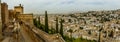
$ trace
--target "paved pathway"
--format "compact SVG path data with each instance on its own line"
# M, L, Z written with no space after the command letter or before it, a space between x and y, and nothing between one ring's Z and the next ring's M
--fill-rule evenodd
M56 35L51 35L33 26L31 26L28 24L24 24L26 23L20 25L18 24L19 25L16 24L15 28L11 28L7 27L4 31L3 33L5 34L4 37L3 41L1 42L64 42L64 40L62 40L61 36L54 34Z

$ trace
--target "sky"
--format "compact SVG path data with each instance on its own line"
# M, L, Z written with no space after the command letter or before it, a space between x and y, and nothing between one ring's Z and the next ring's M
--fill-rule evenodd
M19 6L17 5L22 4L24 7L25 13L29 13L40 14L44 14L44 10L45 12L47 9L48 13L77 13L85 11L88 11L95 10L93 11L98 10L109 10L120 9L120 2L119 4L120 0L2 0L2 2L6 2L9 6L8 5L9 9L13 9L15 5L16 6Z

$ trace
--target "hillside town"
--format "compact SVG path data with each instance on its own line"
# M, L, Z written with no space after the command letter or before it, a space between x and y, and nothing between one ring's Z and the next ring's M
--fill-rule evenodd
M48 15L48 17L49 21L48 19L49 26L50 28L54 28L55 30L56 26L55 23L56 25L56 20L57 16L59 19L58 19L60 22L61 17L64 21L63 26L64 30L63 28L64 32L64 35L66 35L70 37L70 35L72 35L72 37L76 38L80 38L81 37L85 39L94 40L98 41L100 39L101 42L119 42L120 40L120 10L113 10L109 11L91 11L79 13L71 14L59 15L61 14L55 15L57 14L52 14ZM33 18L40 19L40 21L43 25L44 23L44 17L45 19L44 15L40 15L38 16L38 15ZM71 29L73 30L72 34L71 34L72 33L68 31ZM60 23L59 24L60 26Z
M31 13L26 13L25 9L27 8L22 4L18 4L12 7L12 9L9 9L9 4L5 2L1 2L1 0L0 1L0 16L1 14L0 19L0 42L120 42L120 9L112 10L101 10L87 11L83 12L81 11L77 12L63 13L54 14L48 13L52 11L48 10L44 10L43 14L39 12L37 13L39 14ZM66 4L68 4L72 3L71 1ZM65 4L65 2L61 2L64 4ZM49 3L45 3L48 5L49 5ZM36 11L34 10L29 10L32 11ZM54 12L56 12L55 10Z

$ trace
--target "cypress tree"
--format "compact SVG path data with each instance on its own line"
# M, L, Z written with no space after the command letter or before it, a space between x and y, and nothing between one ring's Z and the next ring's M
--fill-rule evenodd
M103 29L101 27L99 30L99 37L98 42L101 42L101 33Z
M74 30L70 29L67 31L71 33L71 42L72 42L72 38L73 40L72 35L73 31Z
M47 32L49 32L48 24L48 20L47 11L45 11L45 32L49 33Z
M58 33L58 17L56 17L56 33Z
M60 24L60 33L63 38L63 19L61 19Z
M33 19L34 24L37 28L37 23L36 19Z
M37 17L36 22L36 27L40 28L40 19L41 18Z
M40 15L38 18L38 22L39 26L38 27L44 31L44 29L41 24Z
M39 15L38 20L39 26L41 24L40 21L40 17Z

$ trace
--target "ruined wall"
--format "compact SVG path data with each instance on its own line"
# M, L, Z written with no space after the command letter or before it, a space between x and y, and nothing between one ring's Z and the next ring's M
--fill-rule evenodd
M28 23L33 25L33 14L19 14L17 15L18 19L21 19L19 20L24 21Z

